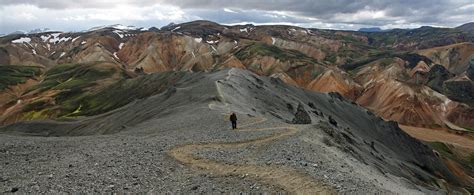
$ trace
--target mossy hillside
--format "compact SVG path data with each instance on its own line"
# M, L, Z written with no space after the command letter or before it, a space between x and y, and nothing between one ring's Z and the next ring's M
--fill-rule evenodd
M21 84L25 83L28 79L38 76L41 74L41 67L34 66L12 65L0 65L0 90L4 90L5 89L9 86Z
M186 74L183 72L166 72L164 73L156 73L131 79L123 79L103 89L96 93L87 95L83 97L64 102L76 108L68 114L69 117L78 116L88 116L100 114L123 106L135 100L151 96L163 92L175 83Z
M301 64L303 63L316 64L320 63L315 59L311 58L300 52L295 50L283 50L275 46L262 43L254 43L238 51L235 55L239 60L244 60L252 58L258 56L269 56L279 60L283 62L287 62Z
M359 68L378 60L382 60L386 62L385 63L381 63L381 66L386 66L389 61L394 59L395 58L399 58L403 60L408 62L405 66L405 68L411 69L415 67L421 61L423 61L428 64L432 64L432 61L428 58L415 53L405 52L399 52L387 51L377 52L373 51L369 53L369 56L361 60L357 61L353 63L349 63L339 66L343 69L347 71L352 71Z
M48 109L42 109L44 110L35 111L31 111L24 113L23 114L21 118L23 119L21 120L38 120L47 119L51 117L51 114L50 114Z
M455 75L449 72L444 66L437 64L433 66L432 66L429 72L428 72L426 85L438 92L443 93L443 83L449 79L455 76Z
M320 73L324 71L325 67L321 63L314 59L298 51L294 50L284 50L279 48L275 46L262 43L254 43L238 51L235 55L238 59L242 61L253 58L259 56L269 56L279 60L282 62L287 62L291 64L291 66L286 72L290 77L295 78L309 72L312 79L316 78ZM249 70L256 71L260 70L259 65L249 65ZM267 73L268 74L272 73L272 67Z
M461 127L469 131L474 132L474 127L468 127L465 126Z
M470 105L471 107L474 106L474 86L472 81L466 81L447 81L443 83L443 93L451 99L457 101Z
M429 145L435 150L440 153L440 155L444 157L455 161L471 169L474 169L474 153L471 153L468 158L461 158L455 154L455 153L451 148L451 147L444 143L440 142L427 142L428 146Z
M45 91L50 89L61 90L70 90L81 89L95 84L95 82L102 79L109 78L118 71L113 67L104 67L98 66L98 63L92 63L90 64L64 64L58 65L47 71L45 75L45 79L39 84L29 89L29 91L38 89L40 92Z
M98 85L98 82L104 79L109 79L117 75L123 75L121 74L116 74L121 70L113 66L103 65L99 63L91 63L89 64L66 64L58 65L46 72L44 80L40 83L28 89L28 91L35 91L37 94L49 90L55 90L59 91L54 97L55 102L53 106L51 102L47 103L42 101L33 103L26 106L23 110L25 113L36 112L46 109L46 111L40 113L55 113L54 115L63 116L75 111L78 106L74 103L81 100L85 97L92 93L90 89Z
M418 49L430 48L455 43L468 41L469 37L470 37L468 33L455 29L443 28L425 27L414 29L406 30L408 29L397 29L386 32L368 33L362 33L369 38L369 44L373 46L379 47L388 46L393 46L397 44L403 44L410 45L415 42Z
M287 74L296 81L300 80L299 84L301 85L310 84L308 83L300 83L304 80L307 80L307 82L310 82L315 79L324 72L325 72L326 68L326 67L318 65L311 64L309 65L305 65L297 66L293 67L286 71Z

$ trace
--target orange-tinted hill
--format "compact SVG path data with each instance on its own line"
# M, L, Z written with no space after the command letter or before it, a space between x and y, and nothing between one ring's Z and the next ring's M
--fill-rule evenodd
M412 35L406 39L404 30L382 33L365 33L342 31L335 31L278 25L262 26L246 25L226 26L207 21L196 21L187 23L170 25L161 29L119 29L112 27L107 27L84 32L72 33L52 32L23 35L9 35L0 38L0 65L29 65L41 67L42 73L29 80L18 83L6 83L9 87L0 92L2 99L1 111L5 114L17 109L17 119L10 121L25 120L40 116L53 118L78 109L58 102L65 102L56 87L49 88L41 93L30 93L31 88L35 89L45 84L48 71L67 64L75 64L79 66L86 64L107 64L121 73L106 82L94 85L90 82L95 76L64 87L60 91L77 90L82 92L101 89L97 86L107 85L129 77L130 75L172 71L212 71L232 67L249 70L260 75L279 78L287 83L314 91L325 92L338 92L347 98L357 102L388 120L395 120L403 124L419 126L428 126L473 127L472 106L474 102L474 84L468 76L468 70L473 61L473 43L460 43L465 39L451 39L447 41L436 36L427 36L439 32L448 32L445 38L454 37L465 32L433 28L423 28L412 30ZM49 106L60 112L50 115L46 115L40 111ZM422 42L415 39L419 34L430 40ZM74 74L65 74L66 80L70 79L75 80ZM13 102L22 102L25 108L21 108ZM388 44L388 40L396 42Z

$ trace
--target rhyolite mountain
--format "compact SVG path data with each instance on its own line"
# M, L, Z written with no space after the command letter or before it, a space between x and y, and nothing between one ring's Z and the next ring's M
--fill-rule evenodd
M257 26L249 25L227 26L208 21L195 21L181 24L171 24L160 29L154 28L146 29L113 25L76 33L50 32L21 35L9 35L0 38L1 89L0 94L0 124L10 124L18 121L42 118L56 118L97 114L85 107L87 98L95 95L108 85L149 73L181 70L198 71L211 71L231 67L246 69L263 76L277 77L290 84L314 91L325 92L337 92L349 99L369 109L387 120L394 120L404 125L431 127L445 127L462 130L474 127L473 107L474 95L472 72L474 61L473 34L468 24L457 28L445 28L423 27L416 29L396 29L384 32L360 32L312 29L289 26ZM95 102L95 104L110 104L106 102Z

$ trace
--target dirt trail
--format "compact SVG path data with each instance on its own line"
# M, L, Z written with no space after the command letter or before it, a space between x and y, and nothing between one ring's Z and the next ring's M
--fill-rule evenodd
M443 142L455 145L459 147L470 149L472 151L474 151L474 140L470 139L470 138L459 135L454 134L443 130L430 129L426 128L409 126L399 125L401 129L402 129L410 135L418 139L425 141L431 141L429 142L436 141Z
M249 140L226 143L214 143L190 144L177 147L169 151L169 154L180 162L189 166L206 170L215 174L224 175L244 175L265 183L279 186L291 193L298 194L336 194L330 187L325 186L314 179L296 170L285 167L273 166L246 165L228 164L200 157L194 154L194 151L205 149L225 149L247 147L245 146L264 144L293 135L299 130L294 127L288 126L286 127L279 127L255 129L241 129L238 131L256 131L277 130L279 129L288 131L276 133L270 136ZM260 119L260 120L241 126L242 127L250 126L264 121L267 119Z

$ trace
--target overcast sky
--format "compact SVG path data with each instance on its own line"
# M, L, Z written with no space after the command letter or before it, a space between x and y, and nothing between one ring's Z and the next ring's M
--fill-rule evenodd
M356 30L362 27L399 28L414 28L426 25L448 27L453 27L472 21L474 17L474 0L302 0L298 1L286 0L179 0L59 0L0 0L0 34L6 34L19 30L27 31L38 28L47 28L64 31L79 31L102 25L121 24L142 27L160 27L172 22L177 23L202 19L209 20L224 24L240 24L244 23L263 24L287 24L307 27Z

